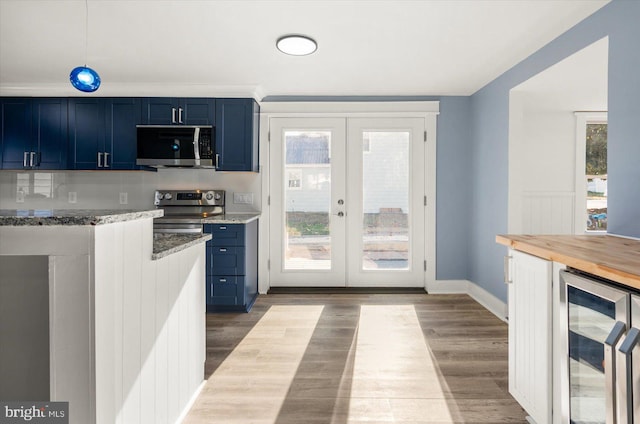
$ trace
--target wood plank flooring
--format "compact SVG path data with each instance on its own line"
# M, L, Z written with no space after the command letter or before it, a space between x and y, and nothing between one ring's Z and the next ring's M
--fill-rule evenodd
M467 295L387 294L328 294L301 293L261 295L250 313L207 314L207 341L206 384L184 422L190 424L214 423L270 424L433 423L526 423L526 414L508 393L507 326Z

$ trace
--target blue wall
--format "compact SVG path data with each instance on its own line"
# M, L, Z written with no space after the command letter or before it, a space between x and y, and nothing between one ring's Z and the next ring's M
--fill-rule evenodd
M609 36L609 90L608 94L609 128L609 231L617 234L640 237L640 127L637 123L640 119L640 0L614 0L471 96L472 201L470 207L473 213L469 239L469 279L505 302L507 298L507 291L502 281L502 257L507 250L495 243L495 235L507 232L508 194L508 124L509 90L547 68L605 36Z
M469 206L472 193L470 173L472 153L470 147L470 97L440 97L440 111L437 122L437 172L436 191L437 195L436 208L436 276L437 280L468 280L468 237L470 233L471 224L474 220Z

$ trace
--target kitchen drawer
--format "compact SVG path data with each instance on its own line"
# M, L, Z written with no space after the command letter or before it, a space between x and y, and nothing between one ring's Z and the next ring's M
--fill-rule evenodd
M224 306L237 305L242 305L244 298L244 277L226 276L209 276L208 281L207 304Z
M245 247L225 247L207 246L207 257L210 259L207 268L207 274L212 275L227 275L231 276L236 275L245 275Z
M207 243L213 246L243 246L245 243L245 224L204 224L204 232L212 234L212 239Z

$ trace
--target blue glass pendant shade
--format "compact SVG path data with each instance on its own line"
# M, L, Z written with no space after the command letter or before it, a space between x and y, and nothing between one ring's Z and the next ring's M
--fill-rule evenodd
M99 87L101 82L100 78L96 71L88 67L84 66L80 66L75 68L71 72L70 77L70 81L73 86L80 91L87 92L92 92L96 91Z

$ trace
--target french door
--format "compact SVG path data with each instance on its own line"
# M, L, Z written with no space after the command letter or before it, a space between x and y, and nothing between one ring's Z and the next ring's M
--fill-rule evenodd
M271 118L269 122L271 138L270 145L270 193L271 197L270 230L270 286L344 287L348 286L423 287L425 251L425 179L424 142L425 120L420 118Z

